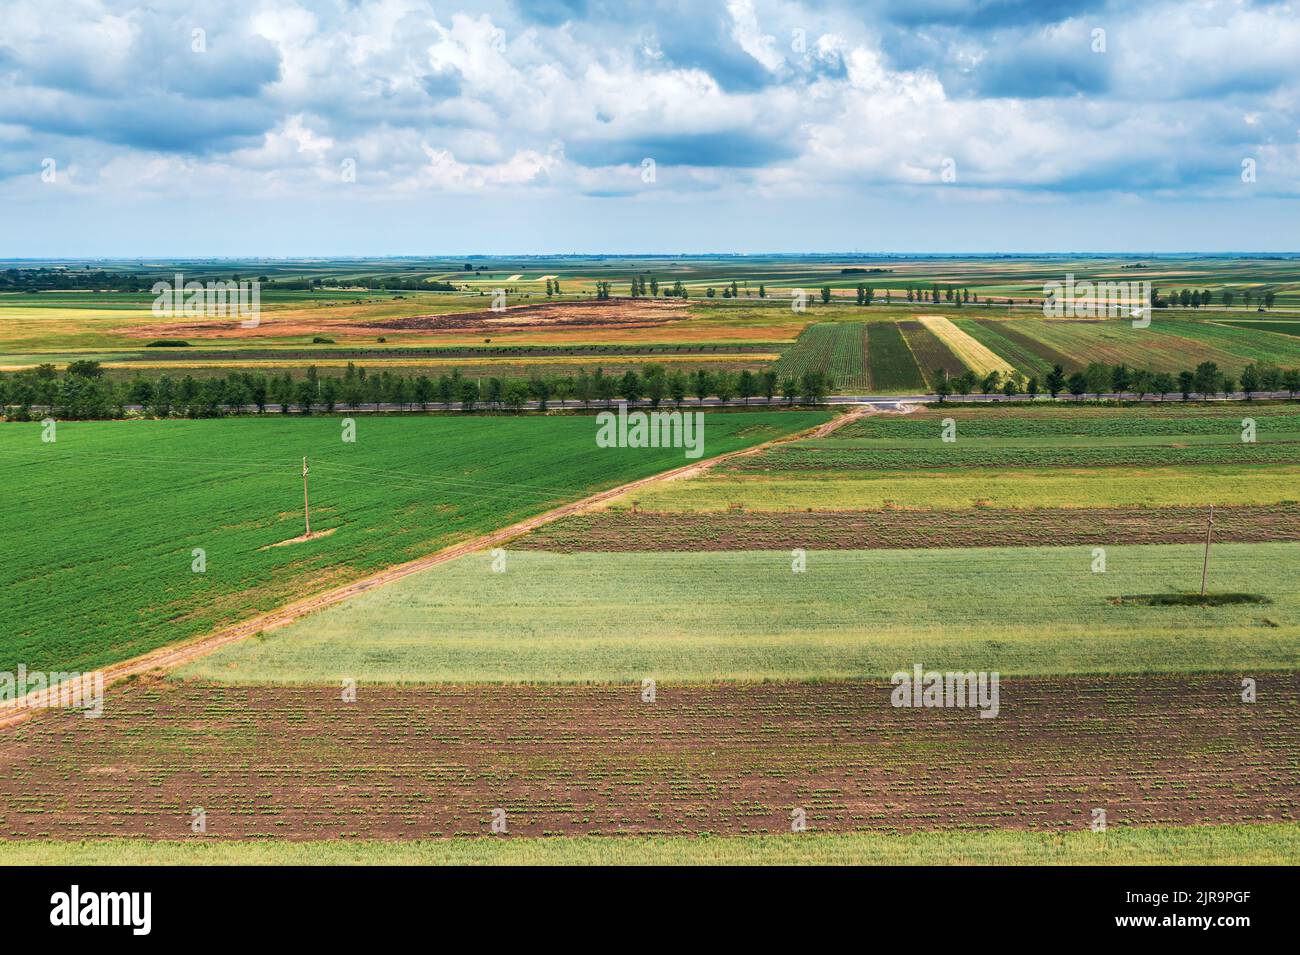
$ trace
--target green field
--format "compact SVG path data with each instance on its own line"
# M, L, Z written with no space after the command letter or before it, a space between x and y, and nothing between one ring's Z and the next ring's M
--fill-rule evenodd
M720 837L564 837L536 839L488 838L422 841L161 841L114 839L79 842L7 841L0 865L1062 865L1292 865L1300 852L1300 826L1284 824L1152 828L1112 828L1105 833L951 832L902 835L869 833Z
M873 391L880 393L912 393L925 389L925 381L912 353L897 324L892 322L879 322L868 326L868 356Z
M1052 363L1013 336L1006 334L1007 329L1014 329L1014 323L969 319L954 319L954 324L996 354L1009 362L1027 378L1037 376L1041 381L1052 369Z
M1300 500L1300 414L1291 403L1236 403L1229 405L1169 402L1138 407L1042 404L934 406L908 414L876 414L850 422L825 437L795 440L731 462L689 480L656 485L637 494L640 508L651 511L719 511L734 507L754 511L826 510L900 508L926 510L996 507L1027 509L1049 507L1268 504ZM1241 441L1245 418L1254 420L1256 442ZM954 422L955 441L943 442L944 421ZM629 504L621 499L610 506L623 509Z
M499 527L604 488L688 463L681 449L603 449L595 447L595 420L590 416L360 418L354 443L342 442L342 419L336 417L59 423L54 443L43 443L41 424L0 425L0 473L8 490L0 524L7 559L0 566L0 672L24 663L31 670L87 669L108 664L240 619ZM707 414L704 448L706 458L825 421L819 411ZM303 533L302 457L310 456L313 532L334 531L306 542L275 547ZM194 548L204 550L205 572L193 571Z
M1209 590L1261 599L1213 607L1150 601L1200 589L1203 543L1105 544L1105 572L1096 572L1096 545L1040 546L1154 528L1143 541L1197 540L1170 530L1172 505L1199 536L1207 505L1300 503L1300 404L1179 401L1160 404L1128 408L1081 402L936 407L864 417L824 437L793 440L687 478L642 487L607 505L623 514L590 513L557 544L540 536L439 564L197 658L175 672L111 685L108 720L45 712L11 728L0 752L4 864L849 864L1292 865L1300 855L1290 760L1296 729L1274 698L1221 738L1195 733L1224 722L1216 701L1256 674L1264 686L1300 669L1300 553L1293 506L1220 517L1209 565ZM233 370L329 378L355 362L370 376L458 373L560 384L581 372L775 371L780 379L824 371L833 394L913 394L968 367L919 317L938 315L1029 378L1101 363L1177 373L1208 361L1238 379L1246 363L1300 368L1300 269L1295 258L1091 257L567 256L561 258L117 263L103 267L144 282L0 291L0 372L7 387L92 358L111 380L224 376ZM212 631L611 487L690 463L680 450L601 450L590 415L358 415L356 443L342 442L340 417L304 414L60 424L51 445L37 423L0 422L0 469L8 493L0 523L0 670L89 670ZM995 671L1052 715L1036 724L1009 709L997 730L911 727L870 740L855 764L839 730L881 728L839 702L917 662L929 670ZM1043 317L1043 285L1072 273L1080 280L1148 278L1166 295L1183 287L1236 293L1239 306L1162 307L1150 324ZM710 809L694 831L757 833L755 813L792 779L820 804L876 798L843 818L858 832L728 836L575 836L606 800L599 832L664 833L663 819ZM155 317L146 287L176 270L195 278L267 274L261 326ZM813 428L832 412L773 410L708 414L705 458ZM1124 782L1142 807L1105 833L1088 832L1086 810L1054 833L1005 829ZM1203 674L1204 694L1173 693L1113 736L1128 699L1153 699L1147 674ZM487 796L554 816L484 839L478 804ZM236 828L186 840L185 806L216 806ZM649 676L667 690L652 725L629 692ZM344 679L385 686L319 718ZM302 541L302 457L310 457L313 539ZM863 771L878 762L900 786L883 799ZM420 831L407 822L462 802L467 811ZM654 300L627 298L636 275L658 280ZM489 295L509 280L509 314L488 314ZM1102 675L1046 690L1021 678ZM1270 311L1244 306L1244 291L1278 296ZM1282 791L1273 805L1241 798L1270 784ZM941 831L882 833L904 819ZM1170 795L1187 803L1185 816L1154 805ZM594 302L596 282L612 282L614 301ZM956 420L956 443L939 440L944 418ZM1240 441L1245 417L1258 425L1257 443ZM791 548L806 549L806 570L793 573ZM321 842L323 818L337 822L336 841ZM873 305L856 304L857 285L874 289ZM174 334L186 347L147 347ZM761 824L785 834L785 814ZM1023 802L1015 782L1042 790ZM680 281L690 298L663 295Z
M779 379L789 377L798 378L808 371L824 371L829 375L833 387L837 392L862 393L872 390L866 363L867 349L867 325L857 322L838 323L821 323L810 325L800 336L793 346L787 348L773 368Z
M1207 505L1214 504L1266 504L1300 500L1300 467L1276 465L1265 468L1249 465L1185 465L1180 467L1140 468L1129 467L1016 469L1001 468L899 472L790 471L781 473L711 472L690 480L661 484L637 492L640 508L655 511L722 511L734 506L757 511L875 509L894 507L921 509L991 507L1028 509L1046 507ZM618 500L611 506L628 507L627 500Z
M1201 549L1193 545L1109 547L1107 573L1093 573L1091 547L841 551L808 551L806 573L792 574L789 552L558 554L507 550L506 572L494 574L488 554L480 554L413 575L312 615L258 639L228 646L179 670L178 675L237 682L317 682L349 678L383 682L563 682L664 680L884 678L918 660L937 668L1028 674L1149 672L1287 668L1300 664L1299 544L1218 545L1214 552L1214 590L1263 593L1273 604L1213 608L1117 606L1110 601L1120 596L1185 590L1200 586Z
M944 418L956 421L958 445L970 437L1067 441L1076 437L1122 437L1138 439L1196 435L1239 439L1242 419L1248 416L1256 420L1261 442L1281 433L1300 431L1300 405L1286 403L1206 404L1173 402L1127 407L1081 404L1062 407L1048 403L1033 405L995 403L976 407L934 406L910 415L877 415L851 422L834 432L836 439L873 438L939 442Z
M836 471L862 472L925 469L1020 468L1175 467L1199 465L1300 465L1300 431L1276 434L1255 443L1242 443L1240 435L1150 438L1119 437L1107 438L1063 436L1056 439L968 438L946 445L934 440L904 442L888 439L805 440L774 448L760 456L728 462L722 469L735 472Z

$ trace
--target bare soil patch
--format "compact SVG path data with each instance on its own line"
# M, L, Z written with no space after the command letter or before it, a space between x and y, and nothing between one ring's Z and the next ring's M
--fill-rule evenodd
M280 547L302 543L332 535L339 528L334 527L312 532L310 535L306 534L274 543L258 549L265 550L269 548Z
M654 704L640 701L641 685L603 686L359 687L355 703L342 702L339 687L231 687L197 683L137 682L111 690L98 721L63 711L47 711L0 737L0 838L78 839L105 836L228 839L418 838L487 835L493 809L505 809L509 836L560 834L789 832L792 809L804 809L810 831L973 829L1087 830L1094 808L1105 808L1109 826L1294 822L1300 805L1300 674L1259 674L1257 703L1241 703L1239 675L1002 680L999 716L985 720L976 709L895 709L887 683L659 685ZM207 834L191 834L191 809L207 813Z
M581 330L654 328L685 319L688 315L688 302L638 299L618 299L514 305L499 312L490 309L486 295L483 308L443 314L431 314L358 321L355 316L331 314L329 308L288 314L265 313L256 327L244 328L236 318L218 318L137 325L119 330L130 338L222 339L259 338L316 335L355 336L360 329L396 332L488 332L496 334L553 329Z
M1193 543L1204 541L1206 512L1200 507L1129 508L991 509L945 511L895 509L876 511L751 512L744 511L675 513L611 510L580 513L543 527L513 544L516 548L560 552L603 551L679 551L829 549L1103 545ZM1216 507L1214 537L1217 542L1300 541L1300 504Z
M488 308L467 312L394 318L356 324L351 327L399 331L406 330L455 330L480 329L484 331L506 332L558 327L598 327L616 326L629 329L654 327L687 317L687 303L637 299L611 299L581 302L545 303L506 307L505 311L493 311Z

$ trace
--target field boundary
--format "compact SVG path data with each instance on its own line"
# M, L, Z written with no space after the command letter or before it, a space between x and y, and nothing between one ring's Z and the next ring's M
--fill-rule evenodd
M756 454L778 444L809 437L821 437L870 410L866 406L848 414L835 416L828 422L722 455L659 473L605 490L489 533L441 549L429 555L398 564L338 587L298 600L277 609L184 642L163 647L100 669L105 686L148 673L166 672L217 649L259 633L284 627L309 613L380 586L495 545L501 544L546 524L583 511L651 483L693 476L738 456ZM33 705L49 691L34 690L21 699L0 702L0 730L21 723L36 711Z

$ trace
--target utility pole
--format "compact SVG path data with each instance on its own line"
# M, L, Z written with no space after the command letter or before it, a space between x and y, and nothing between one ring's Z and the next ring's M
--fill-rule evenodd
M1201 595L1203 598L1206 594L1207 584L1208 564L1213 524L1213 507L1211 504L1208 518L1205 551L1204 556Z
M304 456L302 473L304 488L304 511L306 530L306 537L311 537L310 524L308 486L308 464L307 457Z

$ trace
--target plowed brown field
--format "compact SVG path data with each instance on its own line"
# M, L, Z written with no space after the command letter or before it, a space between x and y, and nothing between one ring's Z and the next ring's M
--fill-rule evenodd
M577 514L541 528L511 545L516 548L560 552L601 551L701 551L804 548L829 549L1103 545L1193 543L1205 540L1206 510L1187 507L1147 508L1108 508L924 510L669 513L613 510ZM1219 542L1300 541L1300 504L1216 507L1214 537Z
M1095 808L1105 809L1109 826L1296 821L1300 798L1300 674L1260 675L1257 703L1242 703L1238 675L1005 680L999 717L986 720L974 709L904 709L891 707L887 683L660 685L655 702L641 702L641 686L359 687L356 703L343 703L338 687L235 687L173 682L137 682L111 691L99 720L49 711L0 735L0 837L72 839L110 835L162 838L407 838L486 834L493 809L504 808L509 834L789 832L792 809L803 808L811 831L968 829L1087 830ZM207 811L207 834L191 835L191 809Z
M651 327L687 317L687 303L636 299L611 299L580 302L548 303L509 307L500 311L486 309L470 312L403 317L360 323L358 327L392 330L450 330L477 329L503 331L529 329L539 327L597 327L613 325L629 328Z

